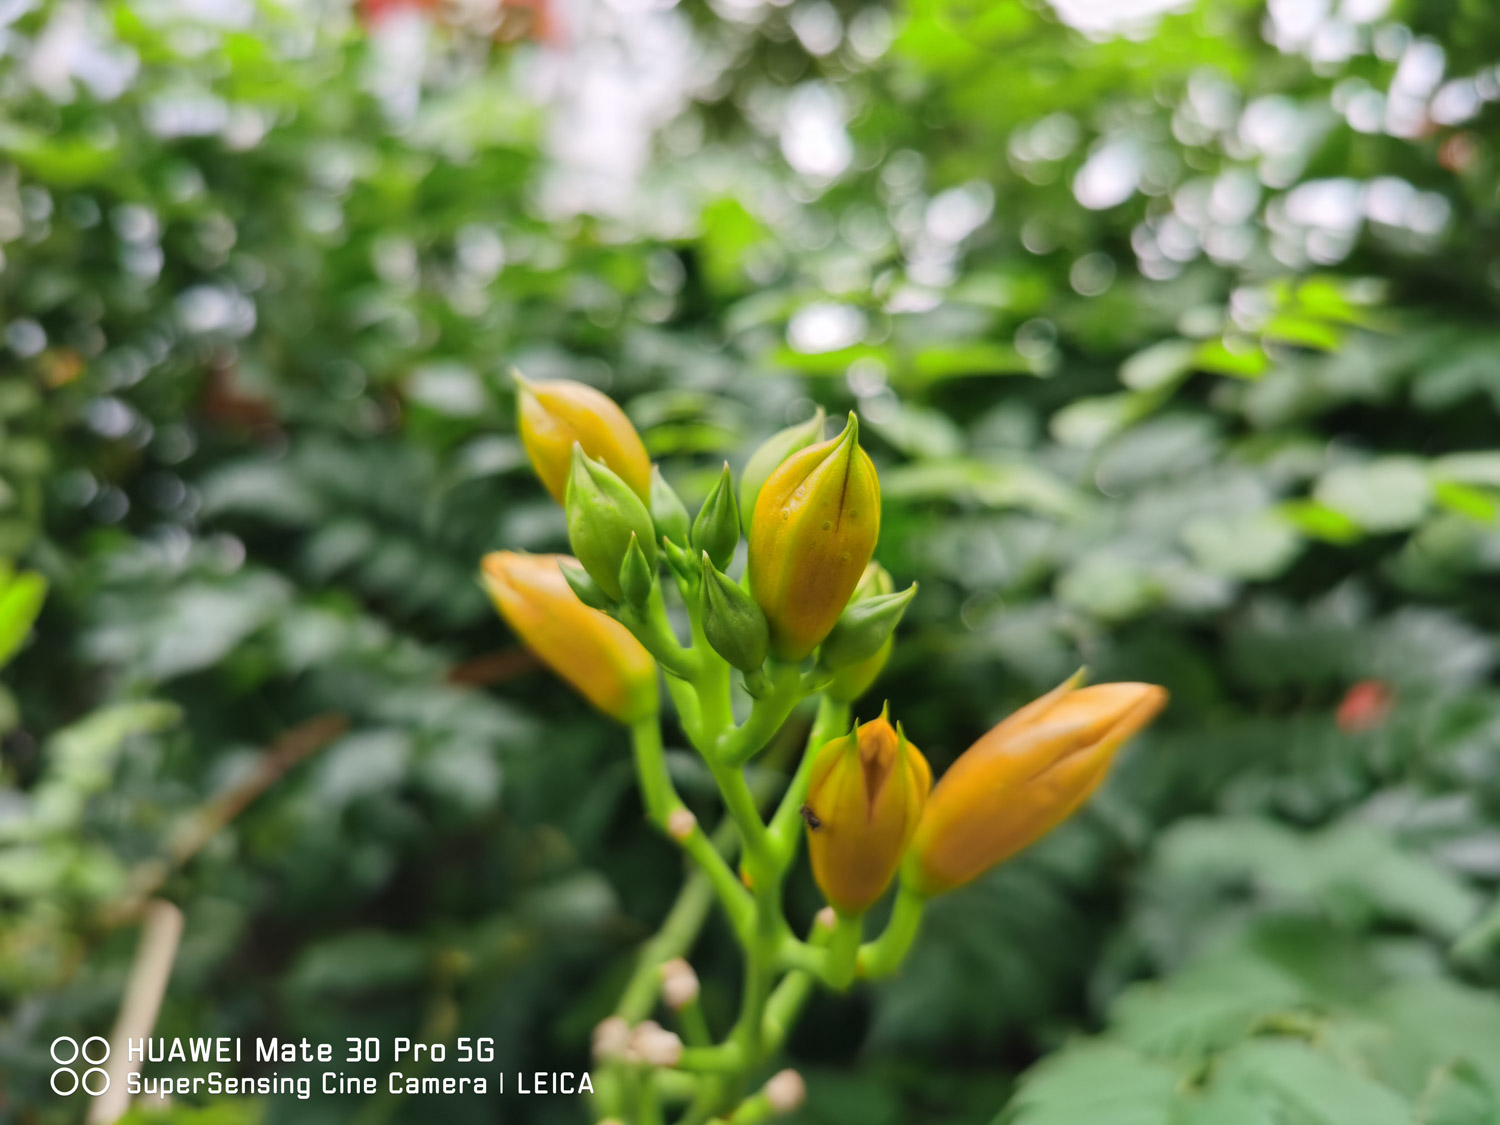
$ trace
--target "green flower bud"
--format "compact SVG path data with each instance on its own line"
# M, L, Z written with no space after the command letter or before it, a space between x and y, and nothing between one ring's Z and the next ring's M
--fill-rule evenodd
M681 582L685 583L689 588L696 589L699 581L700 567L697 559L691 550L668 538L662 542L663 553L669 567Z
M758 496L765 481L786 458L822 439L826 414L821 405L811 419L779 431L764 442L749 458L741 475L739 505L744 531L748 534Z
M690 516L685 506L675 491L665 480L657 466L653 465L651 471L649 508L656 532L656 543L666 536L681 547L688 547L690 539Z
M821 646L820 654L821 662L830 669L836 670L860 663L875 655L891 638L907 607L918 590L914 582L908 589L900 593L881 595L853 601L844 610L835 626Z
M565 580L581 602L591 608L602 611L607 611L614 607L612 602L580 566L572 562L562 562L559 568Z
M890 594L895 591L894 582L888 571L877 562L872 561L868 564L851 596L851 602L858 601L877 596Z
M704 502L692 527L692 545L695 550L707 552L715 567L722 569L728 566L732 560L740 537L739 517L734 496L733 482L727 461L714 488Z
M632 606L640 607L646 604L655 582L656 572L655 560L648 562L637 536L633 531L620 571L620 585L626 601Z
M607 597L618 601L623 595L619 576L633 535L637 538L648 566L654 569L657 557L654 529L647 507L624 481L606 466L587 457L579 445L575 445L565 501L569 540L574 554L587 572Z
M749 594L715 567L708 553L704 551L701 557L702 574L701 601L704 633L713 649L732 666L748 674L760 670L769 650L769 627L764 615Z

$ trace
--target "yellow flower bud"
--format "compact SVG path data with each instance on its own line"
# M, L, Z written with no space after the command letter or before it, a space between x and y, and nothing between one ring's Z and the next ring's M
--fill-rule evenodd
M1079 808L1105 777L1117 749L1162 711L1169 694L1159 686L1142 683L1111 683L1078 689L1081 673L1024 707L986 733L951 766L932 793L911 846L904 878L919 894L932 895L959 887L1038 840Z
M522 641L543 661L602 712L622 722L632 722L654 712L657 706L656 662L622 624L581 602L564 577L559 564L574 561L566 556L522 554L504 551L483 556L481 581L498 610Z
M856 419L853 414L841 435L792 454L769 477L759 492L749 534L749 586L770 623L773 655L787 661L801 660L830 633L869 563L878 537L880 518L879 482L871 460L858 444Z
M650 496L651 462L636 429L618 405L605 394L582 383L566 380L532 383L517 374L519 430L524 447L539 478L556 501L563 504L571 468L573 445L578 443L589 457L606 465L644 501Z
M809 852L815 879L830 903L843 914L860 915L879 898L889 884L918 823L931 786L931 771L923 755L883 716L823 745L814 761L803 815L808 827Z

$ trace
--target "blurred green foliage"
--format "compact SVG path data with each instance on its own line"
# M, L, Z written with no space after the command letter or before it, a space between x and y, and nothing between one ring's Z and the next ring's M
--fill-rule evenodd
M240 5L14 3L0 16L0 244L0 661L0 1121L74 1120L46 1088L52 1037L109 1032L132 951L131 902L161 892L188 918L158 1035L495 1037L506 1070L583 1068L588 1035L679 882L675 856L645 828L621 738L514 648L471 578L483 550L557 548L564 529L514 439L506 370L587 379L619 396L690 503L767 433L813 410L859 408L885 487L881 561L921 587L880 692L939 768L1008 710L1087 662L1099 678L1161 681L1175 702L1081 817L980 884L936 905L906 972L886 987L816 1002L790 1048L811 1089L801 1122L1059 1125L1482 1125L1500 1120L1500 694L1495 683L1500 483L1500 11L1480 1L1321 4L1212 0L1137 20L1082 0L1057 5L1073 21L1116 20L1085 35L1043 3L912 0L909 6L724 1L718 8L591 5L547 42L496 43L476 18ZM583 1121L579 1100L496 1098L176 1106L166 1121ZM734 1010L731 945L711 927L696 952L711 1020ZM186 847L205 811L281 762L271 785L207 840ZM685 795L704 782L684 752L673 757ZM820 905L805 877L793 889L802 917Z

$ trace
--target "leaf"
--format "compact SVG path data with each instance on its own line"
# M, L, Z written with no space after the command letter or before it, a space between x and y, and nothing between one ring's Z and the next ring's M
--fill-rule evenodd
M1261 1039L1250 1041L1228 1052L1219 1061L1213 1079L1214 1085L1238 1086L1272 1095L1281 1112L1273 1119L1286 1125L1418 1125L1412 1109L1396 1092L1300 1041L1289 1039Z
M1194 356L1194 363L1196 367L1207 372L1245 379L1258 379L1270 369L1270 361L1258 344L1247 341L1237 341L1232 348L1225 340L1216 340L1206 342L1200 346Z
M1123 1046L1097 1041L1074 1045L1046 1059L1028 1072L1012 1101L995 1125L1143 1125L1170 1125L1172 1121L1179 1076L1174 1069Z
M1120 366L1120 380L1130 390L1140 392L1158 391L1175 385L1194 370L1194 361L1199 346L1192 341L1172 339L1159 342L1133 355Z
M1037 364L1010 345L971 343L952 345L936 345L923 348L915 356L910 365L910 372L916 382L931 383L962 376L1029 375L1041 375L1045 373Z
M1319 481L1314 491L1317 500L1348 517L1367 531L1379 533L1403 530L1413 526L1426 514L1433 493L1425 465L1413 457L1385 457L1361 464L1339 466L1326 473Z
M24 641L41 609L47 593L47 584L41 575L31 572L22 572L11 579L0 588L0 667L8 662Z
M1303 541L1292 526L1274 512L1266 511L1238 516L1207 517L1192 521L1183 528L1182 537L1198 564L1208 570L1239 579L1258 580L1273 578L1287 568L1301 550Z

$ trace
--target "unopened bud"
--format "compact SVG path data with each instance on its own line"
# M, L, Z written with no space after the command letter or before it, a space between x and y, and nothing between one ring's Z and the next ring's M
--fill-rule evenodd
M673 1067L680 1061L684 1045L678 1035L649 1020L638 1025L632 1034L626 1058L658 1067Z
M837 921L837 914L832 906L825 906L819 910L815 916L814 923L816 929L830 931L835 928Z
M784 1069L776 1074L766 1083L764 1090L768 1104L778 1114L788 1114L796 1110L804 1103L806 1096L806 1084L800 1073L792 1069Z
M690 548L682 546L669 538L662 541L662 550L668 566L680 581L691 590L697 587L699 581L700 559Z
M698 1000L700 985L696 972L686 960L679 957L670 960L661 965L660 970L662 978L662 997L667 1006L675 1011L679 1011Z
M632 532L620 571L620 584L625 601L638 608L644 606L649 598L655 582L656 570L654 560L648 562L636 533Z
M690 516L684 504L674 489L666 482L658 467L653 465L651 472L649 509L655 528L658 543L662 537L668 538L681 547L688 547L690 534Z
M691 535L693 549L706 553L719 569L729 567L740 539L739 517L734 495L733 482L727 461L713 489L705 500L693 525Z
M701 610L704 633L713 649L732 666L748 674L761 668L769 651L770 633L766 617L750 595L718 569L706 550L701 556Z
M622 597L620 574L633 535L637 538L646 563L654 569L657 557L654 529L646 506L623 480L602 463L590 460L580 446L575 446L565 502L569 541L579 562L606 595L617 600Z
M822 439L826 414L820 405L812 419L786 428L773 435L752 454L742 471L739 495L742 524L748 535L758 496L764 483L786 458Z
M697 820L694 814L688 809L684 807L679 807L672 810L667 819L667 832L675 841L684 842L690 837L697 826Z
M593 609L604 611L611 609L613 605L611 601L581 566L572 562L564 562L559 565L562 575L581 602Z
M629 1025L621 1016L610 1016L595 1026L592 1037L592 1047L595 1058L601 1061L611 1061L623 1058L628 1050L632 1035L632 1031Z
M860 663L877 654L891 637L917 591L917 584L913 583L905 591L853 601L845 608L834 628L820 648L820 660L826 667L836 670Z

